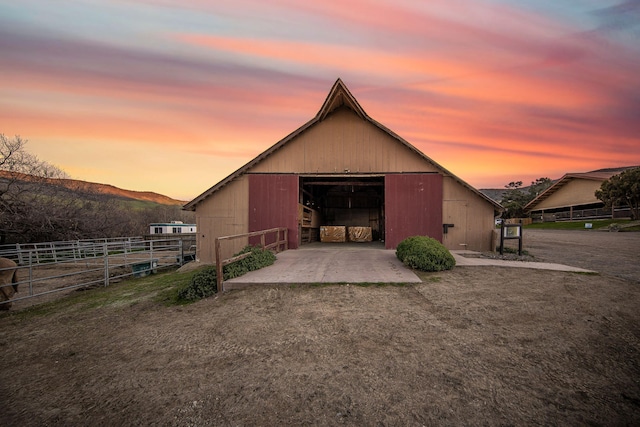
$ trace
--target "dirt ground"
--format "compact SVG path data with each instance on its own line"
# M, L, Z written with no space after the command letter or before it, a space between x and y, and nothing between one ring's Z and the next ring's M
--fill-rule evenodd
M592 270L608 275L625 279L640 284L640 232L616 232L561 230L525 230L523 234L524 241L523 246L533 255L535 260L547 262L564 263L574 266ZM510 243L517 242L513 239Z
M449 272L422 274L423 283L409 286L364 287L343 285L254 288L230 292L184 307L165 307L149 299L93 307L84 305L37 316L21 316L19 312L0 315L2 425L403 425L529 425L533 424L590 425L640 425L640 273L627 266L622 278L613 263L599 275L491 267L458 267ZM553 236L536 233L527 236L533 258L545 256L559 263L593 250L569 250L560 242L554 250ZM608 258L620 242L592 234L583 245L599 247ZM636 250L640 233L603 233L621 237ZM560 236L558 242L582 236ZM637 249L630 261L639 262Z

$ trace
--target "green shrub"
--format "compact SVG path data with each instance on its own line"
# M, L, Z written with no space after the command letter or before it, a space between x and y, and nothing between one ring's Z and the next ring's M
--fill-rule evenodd
M406 239L399 243L396 249L396 256L408 267L428 272L448 270L455 266L455 260L451 254L441 243L434 239L426 236L414 236Z
M183 300L192 301L208 297L217 292L217 275L215 266L205 266L194 274L189 284L178 291L178 299Z
M241 276L247 273L273 264L276 259L275 255L269 250L256 246L245 246L241 251L233 255L236 256L250 252L249 256L224 267L224 279L226 280Z
M233 255L235 256L247 253L251 254L245 258L237 261L223 267L224 280L228 280L243 275L250 271L256 270L274 263L276 258L272 252L266 249L259 247L247 246L239 252ZM189 284L178 291L178 300L192 301L208 297L217 292L217 274L215 266L206 266L194 274Z

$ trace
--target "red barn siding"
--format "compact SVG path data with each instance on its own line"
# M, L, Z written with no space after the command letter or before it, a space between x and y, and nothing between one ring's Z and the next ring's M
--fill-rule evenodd
M405 238L416 235L426 235L442 242L442 233L443 179L441 174L389 174L385 176L385 244L387 249L393 249Z
M249 232L257 231L279 227L288 227L288 248L298 248L298 193L299 179L297 175L285 174L249 174ZM267 245L275 241L275 235L266 241ZM259 239L251 239L250 244L259 244Z

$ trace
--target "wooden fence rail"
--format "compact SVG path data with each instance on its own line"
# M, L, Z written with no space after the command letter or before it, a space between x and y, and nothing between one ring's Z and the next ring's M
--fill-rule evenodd
M247 238L260 236L260 246L266 249L275 249L275 252L279 252L282 246L284 251L288 249L288 229L285 227L278 227L259 231L228 236L224 236L215 238L215 252L216 262L217 284L219 291L224 291L224 287L223 283L224 279L223 274L223 267L234 262L245 258L251 254L247 253L225 259L221 259L221 241L242 238ZM275 233L275 242L266 245L266 235L271 233ZM281 232L283 236L281 240Z

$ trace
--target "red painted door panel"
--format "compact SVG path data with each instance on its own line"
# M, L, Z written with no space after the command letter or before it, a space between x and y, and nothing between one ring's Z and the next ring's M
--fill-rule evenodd
M416 235L425 235L442 242L442 217L443 195L443 182L441 174L434 173L430 174L390 174L385 176L385 245L387 249L393 249L405 238Z
M249 232L257 231L279 227L288 227L288 234L289 248L298 248L298 193L299 177L295 175L273 174L249 174ZM275 234L267 237L267 244L275 242ZM260 243L259 239L250 239L251 244Z

